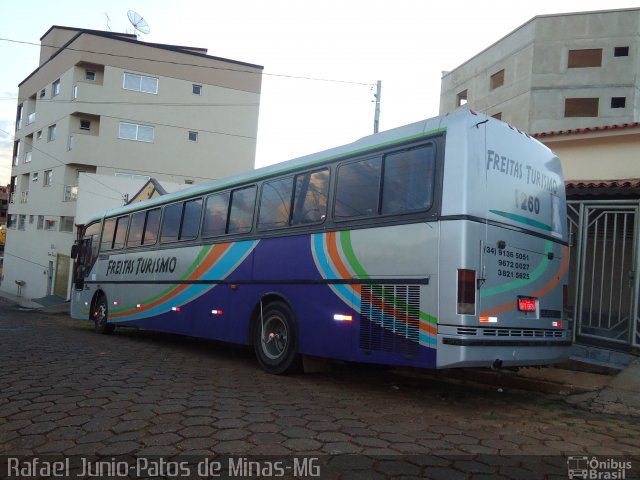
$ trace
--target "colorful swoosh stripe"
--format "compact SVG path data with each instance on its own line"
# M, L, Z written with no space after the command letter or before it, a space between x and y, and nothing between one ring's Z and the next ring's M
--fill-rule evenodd
M184 281L213 280L223 280L236 269L239 264L254 250L258 243L257 241L250 241L219 244L204 246L180 279ZM216 287L216 284L175 284L156 295L145 299L141 299L139 308L135 305L128 305L109 310L109 320L122 321L127 321L145 318L165 313L173 307L181 306L186 304L210 290Z
M417 313L420 321L420 332L419 336L421 345L436 347L436 331L437 319L423 311L416 312L414 307L410 306L389 292L385 292L384 286L381 287L382 294L374 294L370 292L363 292L360 284L330 284L330 288L352 309L359 312L362 304L363 300L395 321L382 323L375 321L380 326L393 330L398 324L402 324L408 315ZM334 232L311 235L311 247L314 261L318 270L325 279L338 280L350 280L356 278L365 279L371 277L356 256L351 240L351 235L349 231L343 231L338 234Z

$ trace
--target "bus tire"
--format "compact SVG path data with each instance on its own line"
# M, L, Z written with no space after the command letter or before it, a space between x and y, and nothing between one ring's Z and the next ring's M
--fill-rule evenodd
M97 299L95 303L94 307L92 311L92 318L94 322L94 328L96 333L105 334L109 334L113 333L115 329L115 325L111 323L108 323L108 306L106 298L104 295L100 295Z
M265 305L262 315L258 314L254 330L253 341L255 353L260 366L269 373L278 375L292 372L298 370L301 364L300 357L298 353L298 334L293 312L285 303L276 301Z

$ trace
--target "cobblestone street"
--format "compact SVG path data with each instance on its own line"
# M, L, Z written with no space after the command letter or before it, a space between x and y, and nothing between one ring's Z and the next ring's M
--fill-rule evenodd
M640 455L640 420L629 417L600 415L574 409L558 397L464 384L459 385L406 377L375 367L339 365L330 373L276 377L260 371L251 349L209 342L124 329L109 337L93 333L91 323L72 320L65 316L23 310L0 302L0 452L4 455L171 455L186 454L212 457L227 455L275 456L308 455L337 460L346 458L353 470L348 478L389 478L397 474L404 478L488 478L543 478L522 465L522 458L548 469L553 478L567 478L567 455L596 456ZM377 457L410 460L376 465ZM493 466L482 458L500 458ZM625 475L637 474L640 463Z

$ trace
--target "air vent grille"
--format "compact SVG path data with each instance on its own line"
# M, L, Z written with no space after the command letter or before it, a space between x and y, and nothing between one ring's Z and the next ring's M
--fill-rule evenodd
M420 307L420 287L416 285L362 285L361 292L360 327L359 345L361 349L373 351L395 352L413 356L418 351L419 343L420 321L419 317Z
M562 330L530 329L500 328L484 328L462 327L457 327L457 335L491 337L527 338L563 338L566 333Z

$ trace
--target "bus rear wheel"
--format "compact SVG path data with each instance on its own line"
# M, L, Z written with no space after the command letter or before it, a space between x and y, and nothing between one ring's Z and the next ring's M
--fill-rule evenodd
M293 313L287 305L281 302L273 302L266 306L257 320L254 331L254 347L257 359L263 369L272 374L280 374L289 373L298 369L300 365L300 358L297 351L297 330Z
M96 301L91 315L94 323L95 332L102 334L109 334L113 333L115 329L115 325L108 323L108 306L105 295L100 295Z

